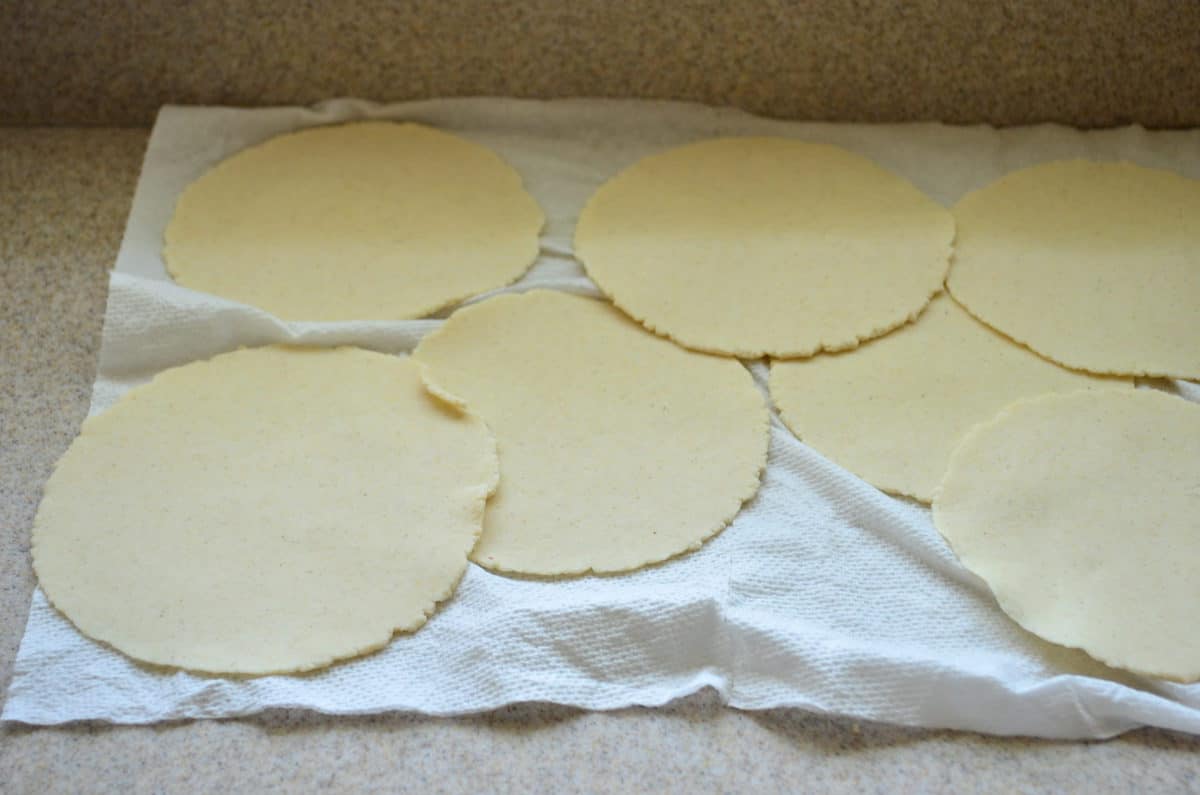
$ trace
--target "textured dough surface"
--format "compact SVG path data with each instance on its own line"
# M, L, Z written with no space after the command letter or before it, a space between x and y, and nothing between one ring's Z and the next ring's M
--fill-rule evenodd
M384 646L396 630L414 630L457 585L481 528L485 502L498 477L495 443L483 422L428 395L411 360L349 348L326 350L269 347L243 350L165 371L86 423L49 480L33 531L33 564L46 596L84 633L143 661L207 672L257 674L307 670Z
M1200 188L1200 181L1128 163L1076 161L1053 162L1018 171L963 198L954 209L958 227L955 261L946 283L951 293L975 316L1047 357L1071 367L1100 373L1187 378L1200 377Z
M1012 401L1045 393L1132 384L1067 370L1018 346L971 317L949 297L941 293L916 321L850 352L818 356L807 360L773 362L771 372L771 395L785 423L807 444L882 490L930 502L955 446L971 427L990 418Z
M424 339L413 356L424 365L432 387L466 400L497 436L503 479L486 512L483 533L471 559L494 570L544 575L626 571L694 549L725 526L757 489L767 453L769 415L748 371L737 361L690 352L645 332L606 302L541 289L521 295L503 295L457 311L441 328Z
M1200 635L1196 631L1196 611L1200 601L1200 577L1196 577L1196 561L1200 559L1200 406L1151 390L1093 391L1044 396L1012 405L993 420L972 430L955 453L932 509L935 523L965 565L989 583L1002 609L1026 629L1052 642L1081 649L1109 665L1178 681L1200 680Z
M591 277L615 304L647 327L690 348L729 355L792 357L851 348L913 319L941 287L948 267L954 228L951 214L902 178L840 147L776 138L749 137L703 141L643 159L602 186L583 209L575 235L575 252Z
M164 258L170 273L180 284L264 309L283 319L306 321L379 320L421 317L463 299L515 281L536 258L544 216L534 199L523 190L520 176L490 150L456 136L416 124L369 122L323 127L281 136L232 156L186 188L165 234Z

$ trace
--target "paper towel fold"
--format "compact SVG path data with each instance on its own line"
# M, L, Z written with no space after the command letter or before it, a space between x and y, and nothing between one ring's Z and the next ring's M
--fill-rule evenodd
M1006 619L982 584L958 564L921 506L882 494L799 443L775 418L763 489L727 529L695 553L633 574L554 581L502 577L472 565L457 592L417 634L400 636L381 652L305 676L229 679L147 668L81 635L36 592L2 717L42 725L90 718L131 724L178 718L231 716L287 706L345 715L400 710L446 715L476 712L520 701L546 701L597 709L660 704L710 686L735 708L760 709L788 706L909 725L1067 738L1102 737L1147 724L1200 734L1200 686L1173 685L1114 671L1076 651L1045 644ZM515 166L548 214L540 258L513 289L547 287L599 295L569 254L574 220L590 193L606 178L647 153L714 135L775 134L840 144L894 169L945 204L1017 167L1059 157L1123 158L1200 178L1200 132L1149 132L1136 128L1083 133L1053 126L1003 130L922 124L877 126L788 123L694 105L621 101L531 101L470 99L382 105L338 99L309 109L164 108L152 134L110 290L92 411L97 413L160 370L236 348L277 342L351 344L396 353L408 352L439 320L325 324L282 322L261 311L180 288L168 279L160 255L162 234L180 191L209 167L243 147L300 127L360 118L408 119L433 124L490 146ZM1196 400L1200 387L1180 383L1177 390ZM749 366L763 387L765 366Z

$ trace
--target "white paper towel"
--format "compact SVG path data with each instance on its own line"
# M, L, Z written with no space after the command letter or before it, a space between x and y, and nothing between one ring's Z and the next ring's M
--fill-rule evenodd
M310 675L227 679L145 667L81 635L36 592L2 717L41 725L89 718L133 724L179 718L243 715L267 708L298 707L342 715L405 710L441 715L475 712L518 701L547 701L595 709L661 704L709 685L739 709L794 707L909 725L1073 738L1109 736L1145 723L1200 734L1200 686L1174 685L1112 671L1079 652L1044 644L1004 617L983 585L959 565L920 505L885 496L800 443L774 418L769 464L760 493L725 531L696 553L634 574L556 582L500 577L472 564L455 596L417 634L399 637L381 652ZM840 144L897 171L945 204L1017 167L1060 157L1123 158L1200 178L1200 132L1147 132L1138 127L1087 133L1051 126L1004 130L931 124L878 126L786 123L695 105L622 101L523 101L471 99L380 105L342 99L307 109L164 108L153 131L110 291L92 412L103 410L131 386L161 370L242 346L284 341L357 344L383 351L408 352L438 320L358 323L285 323L257 310L178 287L167 278L160 254L163 231L181 189L212 165L246 146L300 127L356 118L408 119L451 130L495 149L516 168L548 214L540 258L514 290L542 286L598 294L569 254L574 221L585 200L603 180L643 155L689 141L727 134L774 134ZM766 370L756 363L750 367L761 384Z

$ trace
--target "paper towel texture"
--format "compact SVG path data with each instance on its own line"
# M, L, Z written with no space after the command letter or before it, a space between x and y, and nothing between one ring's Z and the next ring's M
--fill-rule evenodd
M131 723L241 715L276 707L306 708L337 715L400 710L442 715L476 712L519 701L546 701L597 709L660 704L708 686L737 708L795 707L908 725L1069 738L1105 737L1145 724L1200 734L1200 686L1175 685L1111 670L1080 652L1046 644L1005 618L983 584L961 567L933 526L926 508L883 494L804 446L773 416L770 456L761 491L726 530L694 554L631 574L559 582L501 577L472 564L456 595L417 634L398 637L381 652L310 675L227 679L145 667L83 636L36 591L2 718L41 725L86 719ZM778 122L696 105L623 101L529 101L469 99L382 105L340 99L308 109L164 108L154 129L111 284L92 413L104 410L126 390L162 369L244 346L280 342L357 345L388 352L408 352L439 320L355 323L284 323L261 311L190 291L169 282L160 256L162 234L180 191L209 167L246 146L306 126L360 118L406 119L442 127L493 148L517 169L548 215L539 260L513 290L540 286L598 295L569 253L574 221L587 196L607 178L649 152L717 135L784 135L845 146L901 173L944 205L1018 167L1065 156L1128 160L1200 178L1200 132L1148 132L1137 127L1085 133L1053 126L999 130L926 124L877 126ZM1200 386L1162 383L1192 399L1200 399ZM766 368L749 365L761 388Z

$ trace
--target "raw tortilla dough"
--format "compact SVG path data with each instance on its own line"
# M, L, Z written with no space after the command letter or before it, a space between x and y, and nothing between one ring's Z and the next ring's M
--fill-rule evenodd
M544 217L536 202L523 190L520 176L490 150L447 133L411 123L369 122L317 128L278 137L234 155L186 188L166 231L164 257L171 274L180 284L265 309L283 319L308 321L379 320L421 317L465 298L515 281L535 259Z
M1076 368L1102 373L1192 378L1200 375L1200 182L1170 172L1140 167L1134 164L1075 160L1049 163L1015 172L963 199L954 210L959 229L955 258L946 286L973 315L1051 359Z
M749 138L708 140L645 158L603 185L583 209L575 234L575 251L590 276L619 307L657 333L697 350L751 358L808 356L822 350L844 350L888 331L915 317L941 287L948 267L954 228L952 215L902 178L843 148L779 138Z
M946 469L951 452L970 427L989 418L1015 399L1046 393L1131 384L1070 371L1041 358L985 327L944 294L937 296L917 321L848 353L822 355L805 361L776 361L771 368L771 395L785 423L809 445L879 488L929 502Z
M987 581L1004 611L1025 628L1050 641L1082 649L1107 664L1140 673L1180 681L1200 680L1200 635L1195 631L1200 585L1194 566L1200 553L1200 406L1153 390L1096 391L1044 396L1012 405L993 420L972 430L956 450L933 506L934 521L965 565Z
M238 351L163 372L148 385L133 390L111 409L88 421L49 479L33 531L33 565L48 598L85 634L146 662L209 672L255 674L309 670L384 646L396 630L415 630L456 587L481 528L485 502L498 480L495 442L481 421L428 395L411 360L349 348L326 350L271 347Z
M645 332L605 302L540 289L523 295L506 294L457 311L442 328L422 340L413 357L425 364L431 388L465 399L497 435L503 480L486 513L483 535L471 559L494 570L541 575L626 571L694 549L722 529L757 490L767 451L769 415L748 371L737 361L690 352Z

